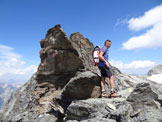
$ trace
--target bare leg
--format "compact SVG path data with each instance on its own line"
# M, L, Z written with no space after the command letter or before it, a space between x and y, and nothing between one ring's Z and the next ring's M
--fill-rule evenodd
M122 95L117 94L117 93L114 89L114 76L112 75L109 79L111 91L111 95L109 96L114 97L120 97Z
M105 88L105 77L101 77L101 89L104 90Z
M101 77L101 85L102 97L108 98L108 96L105 89L105 77Z
M114 76L112 75L109 79L110 84L110 88L113 89L114 89Z

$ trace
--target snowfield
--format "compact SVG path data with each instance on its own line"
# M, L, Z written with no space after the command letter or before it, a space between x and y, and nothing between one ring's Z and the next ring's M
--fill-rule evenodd
M146 77L149 78L147 79L154 81L158 83L161 83L162 85L162 74L155 74L151 76Z

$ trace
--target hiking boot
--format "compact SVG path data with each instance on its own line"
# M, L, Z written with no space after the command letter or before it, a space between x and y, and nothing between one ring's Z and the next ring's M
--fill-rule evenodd
M107 91L103 90L102 91L101 97L104 98L108 98L110 96L105 92Z
M121 95L117 94L117 91L113 89L114 90L111 90L110 98L113 97L121 97Z

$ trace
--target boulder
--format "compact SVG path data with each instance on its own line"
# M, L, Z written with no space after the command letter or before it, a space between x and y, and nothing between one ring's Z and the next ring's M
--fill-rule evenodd
M155 122L162 121L162 116L160 116L160 115L162 111L160 104L157 100L158 100L158 95L154 92L153 91L151 88L149 83L139 83L133 91L128 97L127 100L131 105L133 110L132 113L131 117L132 117L134 121L151 121Z
M56 97L56 99L53 99L56 101L62 106L65 111L66 109L73 100L81 100L91 98L96 98L100 97L101 93L100 92L100 80L99 76L90 71L86 71L84 72L77 72L76 76L71 79L70 80L67 84L62 91L60 96Z
M101 120L105 121L108 120L113 122L113 120L109 119L108 117L111 111L116 110L116 106L120 103L124 101L124 99L122 98L109 99L103 98L102 99L96 98L90 98L92 99L82 100L76 100L71 103L67 109L65 117L66 122L67 121L71 120L84 121L93 121L91 120L97 121ZM115 122L115 119L114 121Z
M136 87L130 95L128 96L127 101L132 102L147 102L151 100L156 99L158 98L157 94L153 92L151 88L149 83L140 83L136 85Z

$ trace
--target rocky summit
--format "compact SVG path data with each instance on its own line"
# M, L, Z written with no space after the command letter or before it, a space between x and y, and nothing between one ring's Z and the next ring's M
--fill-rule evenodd
M120 93L122 97L116 98L100 98L100 73L98 67L94 65L92 57L92 53L94 46L91 42L80 33L78 32L71 34L69 39L59 24L51 28L47 32L45 38L40 41L41 50L40 51L40 57L41 61L37 70L37 71L31 78L28 82L14 92L12 94L9 100L5 104L0 113L0 122L79 122L77 121L86 122L162 122L162 85L152 81L142 76L128 75L121 72L115 67L111 66L112 71L115 77L115 86L116 90ZM108 79L107 80L106 89L109 94L109 83Z
M160 64L156 66L149 70L148 75L149 76L157 74L162 74L162 65Z

